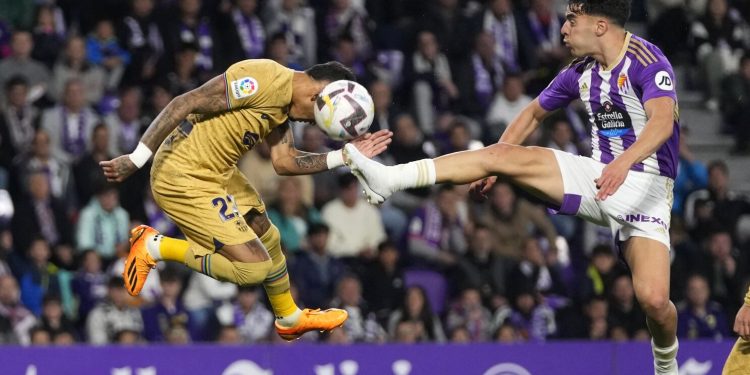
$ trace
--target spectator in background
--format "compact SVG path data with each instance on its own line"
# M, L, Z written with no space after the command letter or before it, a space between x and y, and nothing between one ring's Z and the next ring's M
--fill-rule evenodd
M630 275L625 274L617 277L613 283L609 308L609 319L613 327L622 327L630 339L638 339L642 340L649 337L646 325L646 317L636 300Z
M369 79L370 79L364 57L360 55L354 40L350 35L344 34L335 40L335 46L332 53L332 58L337 61L341 62L345 66L351 69L354 73L358 81L367 85Z
M693 275L688 280L687 293L686 291L687 299L678 309L678 321L677 334L679 338L696 339L709 339L720 340L729 336L729 332L726 314L720 305L710 299L710 292L707 280L703 276L697 275Z
M191 273L187 287L183 296L183 301L189 316L189 328L190 334L194 341L202 341L214 338L214 332L211 330L213 322L211 317L214 315L215 307L223 303L227 303L237 295L237 285L229 282L222 282L200 273Z
M146 126L143 122L141 116L142 95L140 90L136 87L132 86L121 91L120 96L120 104L116 111L107 116L104 121L109 129L109 153L113 155L118 155L127 154L131 152L135 149Z
M72 36L67 39L63 53L53 68L53 72L50 92L50 96L57 102L64 101L66 97L65 90L67 83L73 79L79 79L83 86L83 94L85 98L86 105L90 106L97 105L103 97L106 84L106 72L99 66L89 63L86 48L86 42L82 37Z
M371 311L374 312L377 319L381 324L385 324L391 311L395 310L402 303L404 296L404 279L403 270L400 264L400 256L398 248L392 243L387 241L378 245L378 256L376 260L368 265L363 280L363 291L365 299L369 304Z
M673 200L672 213L678 216L682 216L684 212L685 199L691 193L697 190L706 188L708 181L708 172L704 163L696 158L690 149L688 142L689 129L683 126L681 130L681 135L679 141L679 155L678 172L674 184L674 196Z
M302 0L271 0L266 2L264 9L263 17L267 33L271 36L282 32L289 48L291 61L306 68L317 63L317 31L315 23L315 12L310 7L304 6Z
M370 311L368 303L362 297L362 286L359 279L355 276L350 274L342 277L338 282L336 286L336 294L329 304L333 307L346 310L348 314L348 318L342 327L347 337L347 342L383 343L386 338L386 333L376 320L375 314Z
M71 319L64 314L60 297L54 294L45 295L42 303L41 322L41 326L54 337L61 333L66 333L75 332L75 327Z
M692 263L692 272L704 276L709 283L710 293L713 299L722 304L730 315L734 315L739 306L737 301L742 289L742 278L745 258L740 258L741 254L734 245L729 230L718 226L710 235L705 243L704 249L698 253Z
M301 180L293 176L288 176L281 179L278 186L278 195L275 202L271 204L268 210L268 218L279 228L283 248L289 253L297 253L304 244L304 238L307 233L310 225L323 222L319 211L313 207L309 207L302 202Z
M462 274L461 290L471 288L479 291L485 306L490 306L493 310L506 303L507 290L506 283L511 264L510 260L492 252L493 247L491 231L483 225L477 225L470 237L470 243L467 255L459 260L459 264Z
M283 33L278 33L270 36L267 41L265 48L265 57L274 61L293 70L302 71L304 68L292 60L290 56L289 46L285 36Z
M110 131L106 124L100 123L94 127L91 137L91 149L76 162L73 168L73 174L76 182L75 186L77 191L77 199L79 206L87 205L94 193L96 187L107 182L100 167L99 162L112 159L112 155L109 151Z
M167 269L160 274L162 293L154 304L141 309L141 314L143 322L143 337L150 342L160 342L167 341L169 331L176 327L187 327L189 324L189 316L182 303L179 298L182 291L182 282L178 274Z
M502 308L498 310L493 319L495 326L502 326L507 324L515 329L520 339L527 341L545 341L550 338L554 337L557 333L558 329L555 319L555 311L545 304L540 302L537 297L535 289L531 289L518 292L513 299L513 309L507 308Z
M423 288L418 286L412 286L407 289L402 303L400 307L392 312L388 321L388 332L391 338L396 338L398 327L404 322L409 322L415 325L417 342L434 342L441 343L446 341L446 337L442 325L438 316L433 313L425 292Z
M327 247L331 255L338 258L348 258L347 261L358 263L357 257L368 259L374 258L377 245L385 239L385 233L380 214L376 208L364 201L359 193L360 187L356 177L351 174L344 174L339 177L339 184L340 192L339 197L326 204L322 209L322 218L331 230Z
M424 135L418 126L415 119L411 114L402 113L395 115L392 123L393 139L386 152L393 160L395 164L406 163L426 158L437 156L437 152L436 148L431 141L425 139ZM394 193L390 200L394 205L406 212L410 212L416 209L422 205L425 198L429 197L430 193L430 188L419 188Z
M441 154L445 155L449 153L470 150L475 150L484 147L483 143L472 138L472 124L469 119L462 116L460 117L456 116L451 122L447 134L447 142L442 148Z
M10 324L12 328L14 342L23 345L30 345L30 330L37 322L35 316L21 303L19 286L15 279L10 275L0 276L0 316L7 320Z
M479 120L484 119L496 93L502 90L505 74L501 57L495 51L496 46L493 35L487 32L480 32L474 39L474 49L471 55L460 65L457 83L459 87L462 112Z
M434 125L437 117L437 113L448 108L452 100L456 99L459 95L458 89L453 81L447 57L442 53L434 35L428 31L422 31L417 36L417 48L406 67L405 75L407 82L405 82L406 87L411 87L410 100L415 111L420 127L425 134L431 135L435 132Z
M611 294L612 289L615 279L620 275L627 272L621 263L617 263L614 251L610 245L601 244L594 247L590 256L590 261L582 280L579 284L578 292L579 294L578 298L582 301L587 301L593 298L605 298Z
M37 326L30 329L31 345L34 346L46 346L50 345L51 341L51 333L42 327Z
M180 45L174 56L174 69L167 74L165 84L173 95L178 95L189 91L198 87L200 83L199 76L199 69L198 62L199 50L196 44L185 43ZM188 2L193 0L184 0Z
M543 252L537 239L533 237L528 237L522 243L522 256L520 261L510 273L507 281L509 285L509 295L513 297L517 296L521 293L532 290L548 299L548 304L552 305L555 298L565 297L567 294L564 282L558 269L555 265L550 263Z
M487 121L486 138L495 142L505 130L510 123L533 99L526 95L524 84L522 77L518 74L508 73L505 78L504 86L502 86L502 90L498 90L492 101L487 112L486 123Z
M84 84L80 79L72 78L65 83L62 104L44 111L41 122L41 128L49 134L51 144L55 154L60 156L70 163L80 158L90 147L91 134L99 119L95 112L87 105L84 90Z
M490 193L489 207L483 213L479 215L478 222L482 223L492 231L494 239L496 253L514 259L520 259L523 251L523 242L525 238L538 232L543 233L549 246L548 252L556 252L555 242L557 237L557 233L552 223L540 207L534 205L523 198L517 197L511 185L504 182L500 182L494 185Z
M106 263L111 262L117 255L127 253L129 234L129 215L119 204L119 193L113 185L106 184L99 187L94 198L81 210L77 230L77 245L79 250L95 249Z
M102 300L106 297L108 276L102 271L102 265L99 253L91 249L83 251L80 256L80 267L72 282L72 287L78 302L78 310L76 315L80 322L85 322L91 310Z
M154 0L132 0L132 11L124 18L119 26L118 38L131 55L131 60L125 71L124 82L133 85L141 85L151 82L156 76L161 64L164 52L164 43L154 12Z
M394 126L392 125L396 114L394 110L395 104L393 101L392 89L385 81L379 80L374 80L369 86L368 90L373 98L374 108L374 119L369 131L374 132L380 130L393 130Z
M528 68L532 58L533 51L531 42L528 35L524 31L522 21L523 17L515 12L511 0L489 0L486 5L486 9L482 12L478 13L472 21L472 24L475 25L493 36L496 46L495 50L502 60L506 72L512 72L517 73L524 69Z
M472 26L464 11L459 7L466 2L455 0L441 0L430 2L430 6L425 6L423 11L416 18L417 23L416 28L419 30L426 30L434 34L446 55L452 63L457 62L466 56L471 48L471 44L466 42L472 39Z
M369 57L371 51L372 45L370 38L371 28L370 22L366 10L353 0L330 0L327 8L327 12L323 17L323 27L318 31L322 33L320 40L319 48L334 46L342 36L347 35L351 38L356 49L356 55L364 58ZM318 56L330 56L331 51L320 50Z
M236 0L230 10L227 19L223 20L219 26L221 29L219 33L222 37L222 42L235 47L227 49L226 60L230 64L234 62L246 59L255 59L263 57L266 44L266 32L263 23L257 14L258 6L258 0Z
M290 273L294 279L294 283L300 291L300 297L303 304L310 308L325 306L333 296L335 287L345 272L345 266L336 258L331 256L327 248L329 241L329 227L321 223L309 225L307 232L307 248L303 251L299 251L294 258L293 269Z
M122 48L117 38L112 21L105 19L98 21L95 29L93 33L89 35L86 41L86 46L88 61L92 64L103 67L107 74L105 89L112 91L116 89L119 85L126 68L130 61L130 55L128 51Z
M28 186L24 184L30 174L34 172L41 171L45 172L49 178L50 194L57 199L67 200L70 205L71 199L73 181L67 161L53 153L50 142L50 136L45 130L39 130L34 133L34 137L31 144L30 152L16 160L17 179L15 188L24 193L28 193Z
M741 216L750 214L750 202L744 197L729 189L729 168L721 159L709 163L708 170L708 188L693 192L687 198L685 205L685 222L694 240L699 241L706 239L711 229L718 225L729 231L735 240L737 238L736 227Z
M408 241L408 250L414 264L442 270L450 269L455 265L459 257L466 252L468 246L465 234L468 223L462 221L458 213L459 194L452 185L441 185L438 189L434 199L429 200L413 214L409 224Z
M41 314L42 310L42 302L45 294L55 294L59 296L63 294L63 285L60 281L57 267L50 262L51 254L50 245L42 238L35 238L30 242L26 255L26 262L20 267L18 279L21 292L21 299L24 305L37 316Z
M32 102L44 96L47 90L50 79L50 74L47 68L41 63L32 59L31 54L34 47L32 34L28 31L20 29L13 32L11 39L11 44L12 54L0 61L0 87L5 87L6 82L11 78L15 76L20 76L27 80L30 86L29 99Z
M701 70L701 77L706 88L706 108L714 111L718 109L721 79L727 74L737 71L738 64L743 52L742 48L745 35L741 18L737 11L730 8L727 0L707 0L705 14L693 22L690 32L694 57L697 61Z
M167 65L176 66L175 62L172 58L185 45L193 45L195 65L200 74L206 74L218 68L222 63L216 59L220 52L214 42L218 40L214 27L209 18L201 15L202 0L178 0L173 14L177 16L165 25L164 37L167 54L170 58Z
M260 295L257 286L241 286L239 290L232 312L233 319L231 323L238 327L240 335L245 343L256 343L268 340L271 330L273 326L274 316L259 299ZM221 311L216 314L222 315Z
M65 25L61 10L50 4L42 4L37 7L36 16L36 24L33 30L33 40L34 46L32 54L32 58L44 64L47 69L52 69L64 44L65 36Z
M242 343L242 339L236 326L231 325L227 325L221 327L217 336L216 343L222 345L238 345Z
M12 227L15 234L14 238L16 246L20 249L27 249L35 236L40 236L52 247L63 245L73 245L72 228L71 223L67 215L65 203L50 194L50 181L45 170L36 170L27 175L27 186L29 193L28 198L19 199L16 204L16 209L23 214L13 216Z
M537 94L553 79L563 62L569 55L568 50L563 46L560 31L561 27L565 20L555 9L555 0L531 0L529 9L524 13L521 32L529 36L528 39L531 43L530 50L532 50L529 68L534 70L529 74L533 76L529 85L532 93Z
M2 149L0 152L0 166L10 169L14 157L28 152L36 130L39 126L39 110L28 101L29 85L27 80L21 76L15 76L6 81L4 88L5 92L5 101L4 105L0 106L0 142L2 142Z
M463 291L458 301L449 309L446 319L446 328L452 332L459 328L465 328L468 332L470 341L475 342L484 342L489 340L492 334L492 328L490 324L491 314L489 310L483 306L480 291L471 287Z
M125 289L123 280L119 277L111 277L107 285L108 289L108 298L100 303L92 310L87 319L86 324L86 331L88 343L95 345L101 345L115 343L131 343L138 340L143 327L143 323L140 311L136 308L130 306L131 297L129 297Z
M721 107L723 118L725 125L729 127L735 138L735 145L732 151L739 154L747 154L750 150L750 53L746 52L740 60L739 69L738 73L732 74L724 78L722 82Z

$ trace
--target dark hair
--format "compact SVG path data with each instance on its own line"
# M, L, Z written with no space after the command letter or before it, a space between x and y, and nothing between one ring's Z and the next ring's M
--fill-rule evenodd
M311 236L323 233L329 233L330 229L327 224L321 223L313 223L308 227L307 234L309 236Z
M316 81L329 81L331 82L339 80L345 80L356 81L356 77L351 69L336 61L330 61L325 63L313 65L313 66L305 70L305 73Z
M124 284L124 280L122 277L118 276L113 276L108 280L107 287L110 288L125 288Z
M608 18L620 26L624 26L630 17L631 9L631 0L569 0L569 9L574 13L579 14L603 16Z
M592 251L591 256L592 259L600 255L610 256L614 256L614 253L612 249L609 245L604 244L600 244L596 246L595 246Z
M24 86L28 87L30 85L29 84L28 80L24 77L20 75L14 75L6 82L4 87L6 91L10 91L13 87L18 86Z
M345 174L341 174L338 178L338 184L339 188L344 189L350 187L358 182L357 177L350 173L343 173Z
M724 161L720 160L714 160L709 163L707 170L710 172L715 169L717 169L724 173L725 175L729 175L729 170L727 165Z

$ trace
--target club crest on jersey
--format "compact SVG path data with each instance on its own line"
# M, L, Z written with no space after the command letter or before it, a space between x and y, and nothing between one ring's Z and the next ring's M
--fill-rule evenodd
M231 91L235 99L240 99L251 96L257 92L258 88L258 81L251 77L244 77L237 80L231 81Z
M626 94L629 92L630 88L630 84L628 76L623 73L621 73L618 78L617 83L618 89L620 94Z
M594 113L594 117L595 123L598 129L598 134L605 137L620 137L629 132L632 127L631 119L628 113L624 110L607 101Z

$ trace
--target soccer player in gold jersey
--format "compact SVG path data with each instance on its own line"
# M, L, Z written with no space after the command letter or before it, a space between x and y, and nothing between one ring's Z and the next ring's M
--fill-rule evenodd
M740 336L737 340L731 351L723 368L722 375L743 375L750 374L750 291L749 289L744 298L744 302L736 316L734 326L734 331Z
M318 95L328 83L341 79L354 80L352 72L337 61L316 65L303 72L294 71L270 60L245 60L230 66L224 74L215 77L198 88L174 98L149 126L133 153L100 163L108 180L120 182L144 165L156 149L151 170L151 187L156 202L181 229L187 240L166 237L144 224L131 230L130 249L123 273L127 290L133 296L140 292L150 271L160 260L180 261L190 268L214 278L242 285L263 284L276 316L275 328L282 339L293 340L310 330L330 330L342 325L347 317L346 311L338 309L319 310L299 309L291 295L285 257L281 250L279 230L268 220L263 200L235 166L241 156L259 142L268 142L273 165L277 173L284 175L312 174L344 165L342 150L321 154L305 153L295 148L288 120L314 122L313 106ZM351 141L363 153L373 157L385 150L391 138L391 132L381 131Z

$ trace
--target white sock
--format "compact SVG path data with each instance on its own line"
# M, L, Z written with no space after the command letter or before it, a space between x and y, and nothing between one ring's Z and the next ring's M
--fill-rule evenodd
M651 340L652 350L654 357L654 361L657 374L662 373L666 374L671 373L677 374L676 357L679 347L679 343L676 338L674 344L669 347L664 348L656 346L653 340ZM658 372L660 370L663 372Z
M148 252L154 260L162 260L160 250L160 246L163 235L160 234L153 236L153 238L146 240L146 247Z
M292 327L296 325L301 315L302 312L298 307L295 312L285 317L277 317L276 321L282 326L285 327Z
M436 174L434 161L431 159L424 159L401 165L395 166L396 169L392 175L395 180L394 186L399 190L411 188L416 188L430 186L434 185L436 180Z

